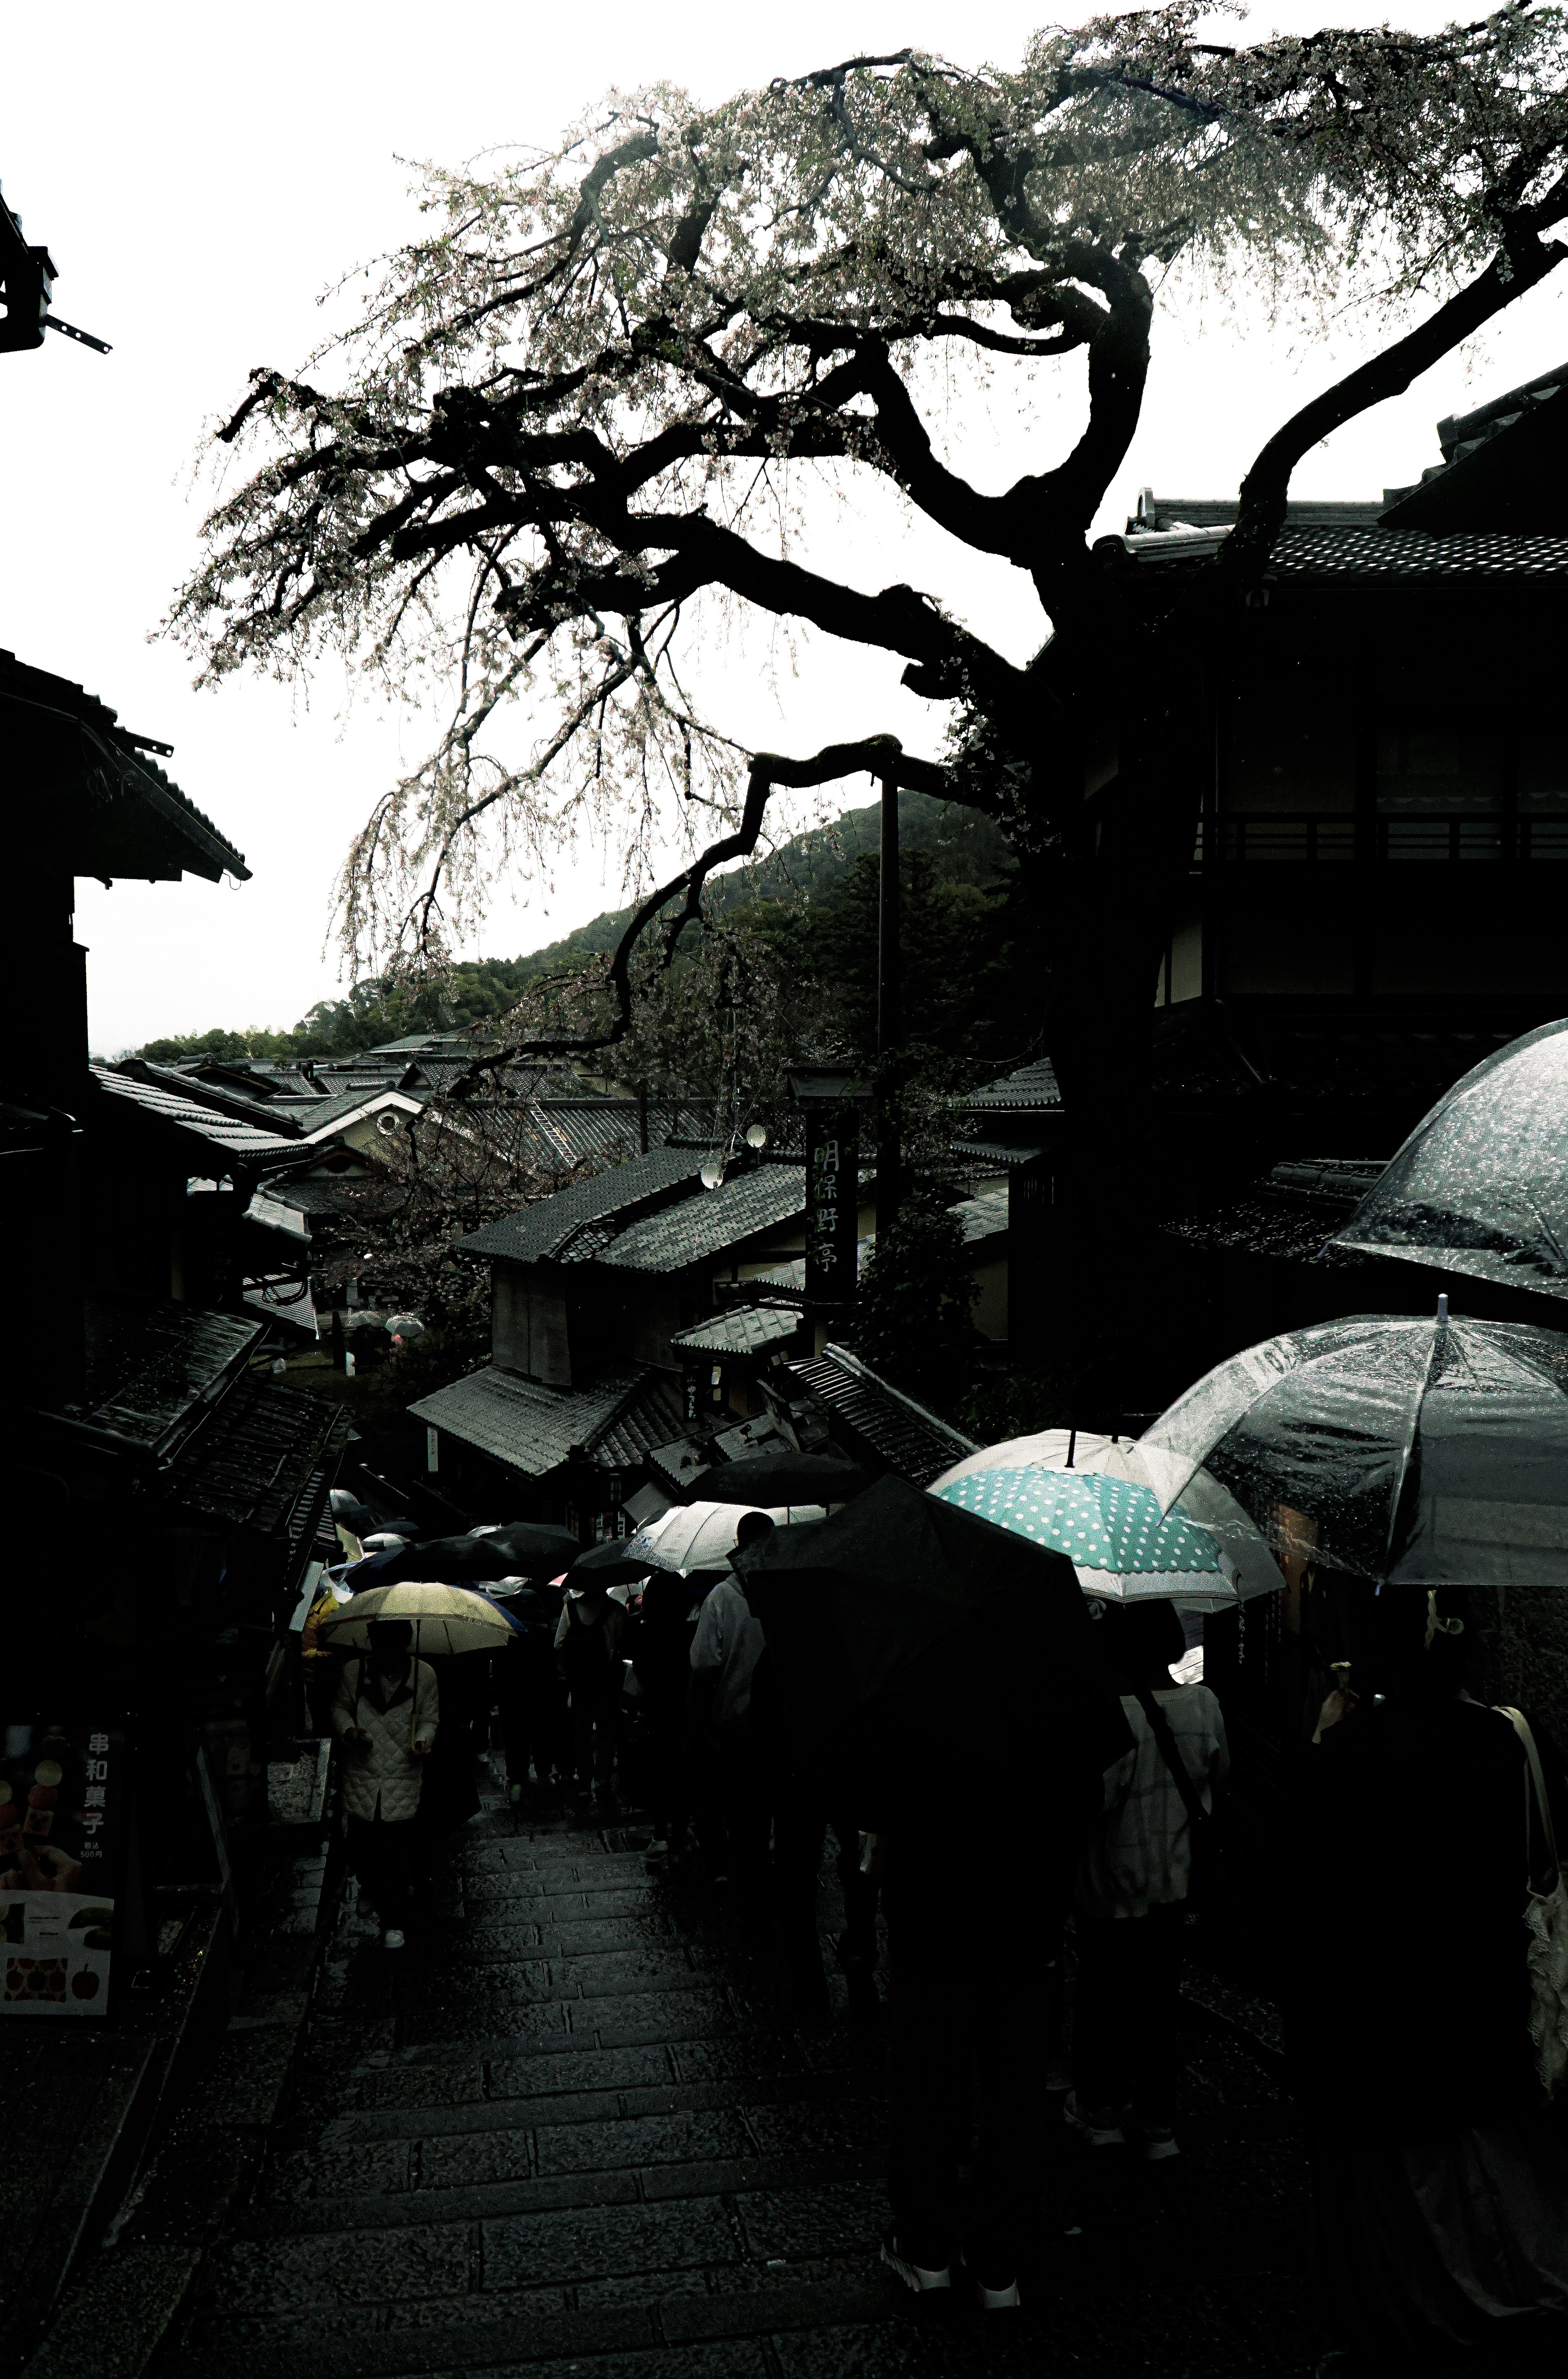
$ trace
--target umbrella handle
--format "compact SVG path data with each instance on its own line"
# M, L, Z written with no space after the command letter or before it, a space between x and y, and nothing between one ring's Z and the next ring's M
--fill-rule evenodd
M418 1654L420 1637L421 1617L416 1614L415 1646L411 1676L411 1713L409 1745L410 1755L414 1752L416 1745Z

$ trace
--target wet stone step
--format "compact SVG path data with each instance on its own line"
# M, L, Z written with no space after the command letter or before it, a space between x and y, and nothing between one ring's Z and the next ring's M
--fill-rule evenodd
M738 2159L757 2154L757 2144L738 2114L727 2110L620 2119L610 2121L540 2127L537 2132L537 2170L542 2173L566 2173L684 2159Z
M353 2195L340 2190L329 2200L253 2202L239 2228L242 2238L286 2240L370 2231L422 2231L433 2223L467 2223L504 2216L641 2203L743 2198L747 2192L804 2191L854 2170L872 2177L881 2167L877 2156L755 2155L742 2137L738 2156L691 2157L629 2168L619 2160L553 2172L530 2173L528 2138L501 2133L489 2141L432 2144L450 2153L438 2158L431 2185L423 2184L424 2159L416 2149L410 2165L417 2185L404 2192ZM509 2178L464 2180L464 2153L471 2150L476 2166L500 2142L499 2163L510 2154L521 2168Z
M464 1938L480 1935L488 1926L525 1921L550 1925L668 1912L669 1904L664 1895L652 1887L625 1883L559 1891L553 1890L531 1896L525 1910L494 1908L489 1904L471 1906L462 1918L457 1928Z
M646 2050L569 2051L568 2074L575 2073L579 2057L612 2073L656 2072L654 2083L608 2083L598 2088L538 2091L539 2061L530 2059L516 2076L509 2067L506 2079L519 2083L518 2095L433 2105L390 2106L332 2118L319 2133L326 2150L356 2142L390 2141L660 2115L704 2112L737 2107L736 2081L677 2081L667 2077L672 2052L657 2047ZM819 2074L804 2069L748 2080L740 2111L750 2124L754 2113L770 2119L778 2109L798 2109L803 2133L814 2125L837 2142L844 2121L880 2121L882 2101L864 2096L864 2083L853 2070ZM840 2117L837 2102L853 2101Z

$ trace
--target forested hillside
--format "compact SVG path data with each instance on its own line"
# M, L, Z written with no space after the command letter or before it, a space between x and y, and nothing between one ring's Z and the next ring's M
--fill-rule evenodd
M792 838L763 859L737 866L709 883L710 908L750 924L786 952L793 965L842 982L851 1034L869 1018L868 932L874 946L874 890L881 811L875 803L845 813L826 827ZM356 984L345 999L320 1003L290 1031L224 1028L151 1041L137 1054L163 1062L191 1053L282 1057L348 1054L423 1028L452 1029L503 1017L531 983L571 972L614 947L633 912L623 909L605 912L561 939L517 958L459 961L445 993L410 996L373 980ZM999 830L982 814L906 791L899 798L907 907L906 963L911 1029L923 1030L937 1005L952 1019L973 1008L964 980L985 962L1014 864Z

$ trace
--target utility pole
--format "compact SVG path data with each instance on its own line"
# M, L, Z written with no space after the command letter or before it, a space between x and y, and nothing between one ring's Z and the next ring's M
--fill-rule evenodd
M877 1003L876 1011L878 1079L876 1227L882 1232L896 1220L900 1195L898 1085L892 1080L893 1055L902 1041L899 791L897 776L889 771L881 778Z

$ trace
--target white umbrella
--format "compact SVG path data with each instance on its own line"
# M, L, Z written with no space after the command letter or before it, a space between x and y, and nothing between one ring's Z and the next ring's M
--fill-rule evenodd
M1224 1610L1261 1594L1281 1589L1285 1581L1265 1539L1240 1504L1207 1471L1199 1471L1181 1492L1177 1513L1213 1535L1220 1549L1224 1583L1175 1572L1121 1574L1080 1566L1078 1573L1085 1592L1120 1601L1165 1598L1195 1611ZM1060 1428L987 1446L960 1460L934 1482L933 1492L965 1476L995 1469L1080 1470L1087 1474L1116 1476L1142 1488L1154 1485L1137 1440Z
M701 1501L671 1507L626 1541L626 1557L666 1570L676 1571L724 1567L736 1544L738 1525L754 1507ZM766 1510L766 1515L777 1527L826 1517L825 1505L798 1505Z

